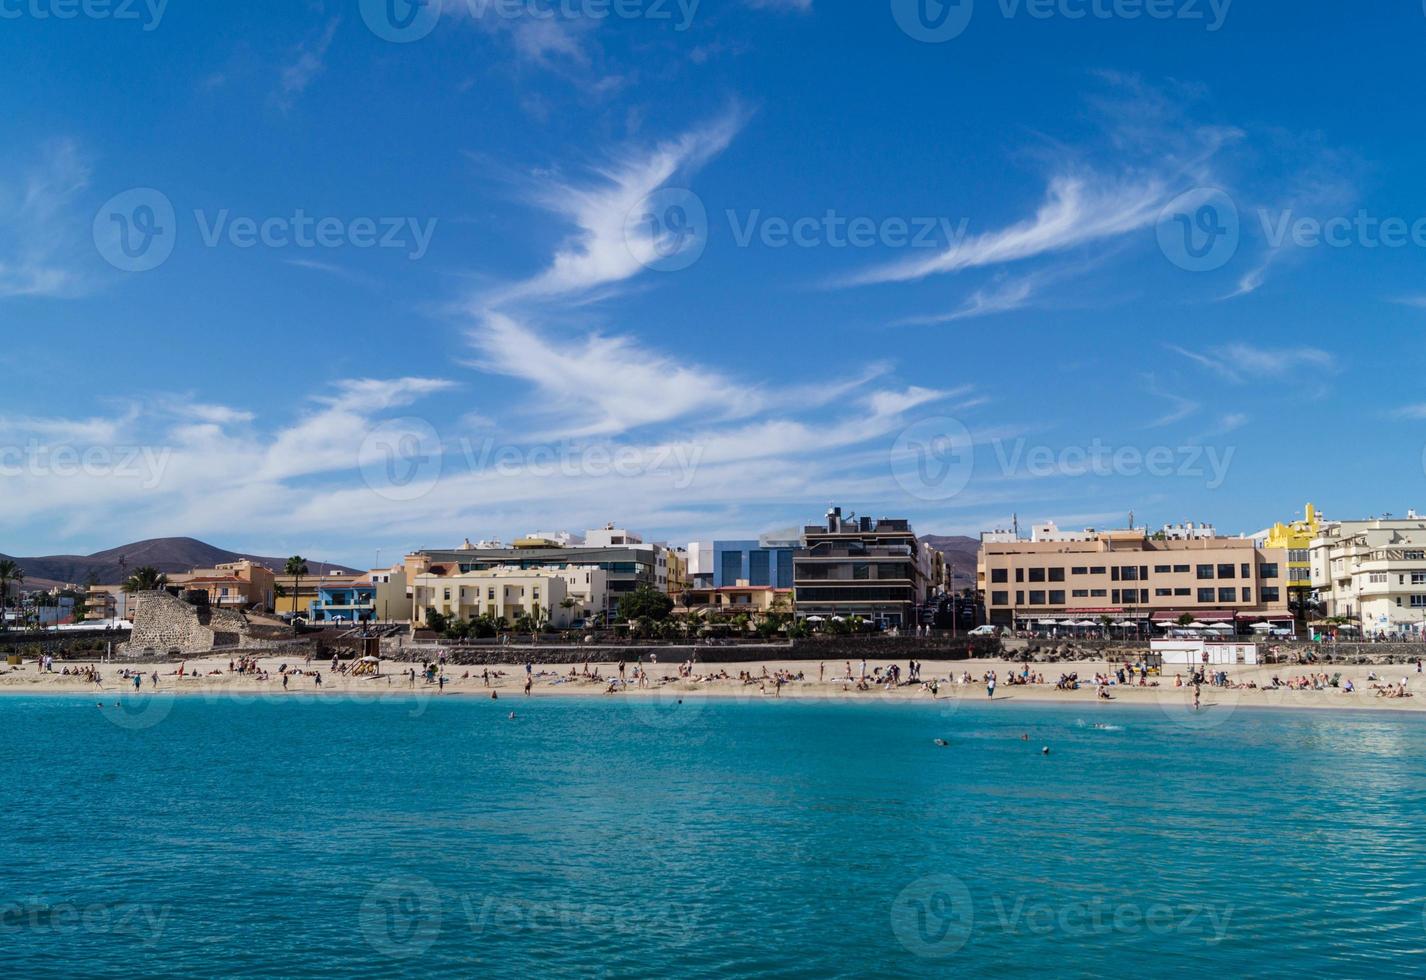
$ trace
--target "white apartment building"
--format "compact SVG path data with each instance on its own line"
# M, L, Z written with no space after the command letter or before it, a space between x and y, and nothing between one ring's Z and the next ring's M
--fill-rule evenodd
M1411 510L1405 519L1389 518L1335 522L1324 526L1310 545L1311 586L1327 617L1343 617L1356 622L1365 634L1419 632L1426 628L1426 521Z
M603 569L587 566L551 566L531 568L502 567L450 574L448 567L415 576L413 587L413 601L418 623L425 624L427 609L434 609L445 616L463 619L486 615L511 624L522 615L545 619L556 628L567 628L593 611L603 610L607 599L607 577Z

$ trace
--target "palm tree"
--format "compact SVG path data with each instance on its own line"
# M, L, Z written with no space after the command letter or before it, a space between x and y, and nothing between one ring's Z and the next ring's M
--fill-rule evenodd
M288 558L285 564L285 574L293 576L294 580L293 599L293 613L294 619L299 614L300 590L301 577L310 572L305 559L298 554Z
M142 566L134 571L123 584L122 588L125 593L156 591L163 589L168 583L167 576L152 566Z
M18 585L23 583L24 575L17 563L9 559L0 560L0 631L8 630L8 620L5 616L4 612L8 604L9 585L13 582Z

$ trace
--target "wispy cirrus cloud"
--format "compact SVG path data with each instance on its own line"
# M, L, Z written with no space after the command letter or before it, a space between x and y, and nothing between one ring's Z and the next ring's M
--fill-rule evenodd
M1233 383L1242 383L1254 377L1281 377L1302 370L1309 370L1336 375L1341 366L1337 358L1328 352L1314 347L1284 348L1266 348L1238 342L1197 351L1174 345L1165 345L1167 349L1179 355Z
M1106 238L1114 237L1151 226L1167 201L1168 184L1161 179L1109 180L1083 176L1061 176L1051 179L1046 198L1033 217L998 230L967 238L928 258L913 258L879 266L851 277L848 286L915 281L931 276L1009 263L1060 252Z
M536 277L497 293L486 301L496 307L518 300L566 296L626 281L642 272L660 244L651 230L630 222L630 215L641 202L676 178L688 179L729 145L746 120L745 113L735 107L712 121L646 149L626 150L595 169L591 179L583 183L551 177L529 191L532 201L577 228L557 250L549 267Z
M44 147L35 162L7 180L0 177L0 299L15 297L69 297L83 293L88 286L81 270L82 247L72 233L75 226L84 226L78 211L78 198L89 186L90 170L74 140L57 140Z

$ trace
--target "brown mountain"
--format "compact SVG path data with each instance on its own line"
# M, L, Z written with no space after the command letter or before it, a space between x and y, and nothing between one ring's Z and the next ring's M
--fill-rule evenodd
M164 573L178 573L246 559L268 566L280 574L287 559L248 555L228 551L195 539L182 537L154 539L137 542L86 556L69 555L22 558L14 558L24 572L28 587L70 584L86 584L92 580L98 584L118 584L135 568L149 565ZM329 563L325 564L309 559L308 564L313 572L324 571L353 572L348 567Z
M920 539L945 555L948 566L954 566L954 588L975 587L979 544L979 539L965 536L949 536L925 535Z

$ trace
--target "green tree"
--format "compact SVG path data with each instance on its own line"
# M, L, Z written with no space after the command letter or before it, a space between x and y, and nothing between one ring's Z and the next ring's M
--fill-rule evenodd
M167 576L151 566L143 566L136 569L122 585L123 592L130 593L162 590L168 583Z
M619 616L626 621L632 621L643 619L660 622L668 618L674 607L674 600L664 593L645 585L621 597L619 601Z
M438 634L445 634L450 625L447 617L434 608L427 608L425 615L425 619L427 627Z
M284 568L285 574L294 577L294 618L300 611L299 606L301 593L300 586L302 576L309 574L309 569L305 559L299 555L295 555L286 560Z

